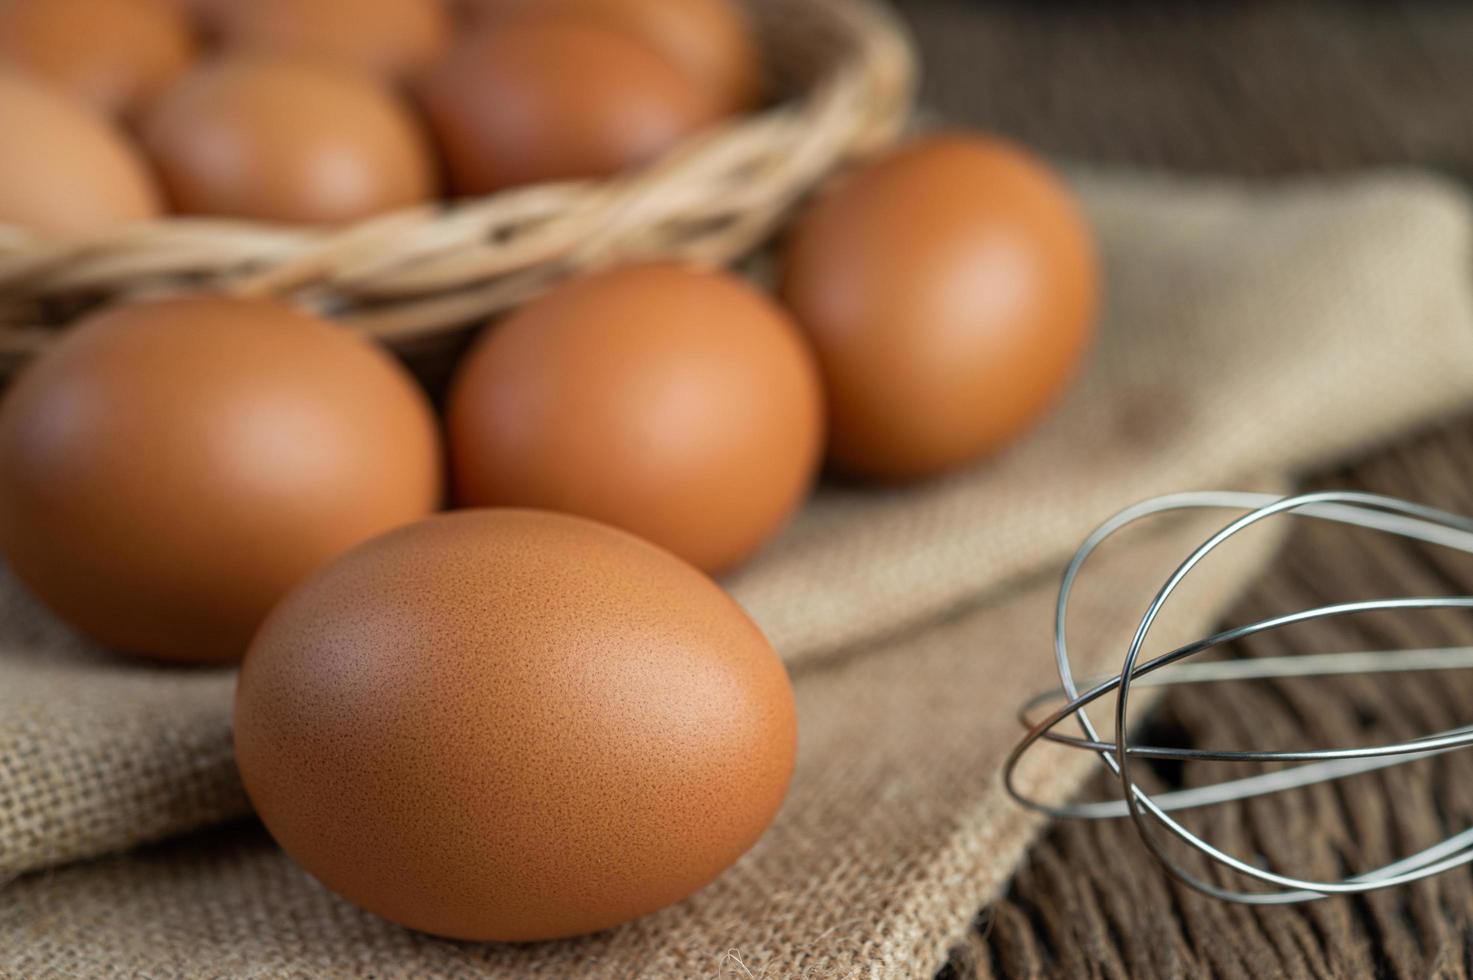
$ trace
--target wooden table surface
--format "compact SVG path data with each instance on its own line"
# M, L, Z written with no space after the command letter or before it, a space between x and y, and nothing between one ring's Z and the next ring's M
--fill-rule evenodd
M1412 979L1473 976L1473 871L1465 868L1404 888L1295 906L1256 910L1207 898L1166 878L1127 822L1057 823L1032 852L1004 899L982 912L967 945L953 954L947 977L1105 977L1135 980L1154 977L1392 977ZM1323 880L1390 862L1473 825L1473 753L1461 752L1237 806L1191 814L1185 822L1220 847L1240 856L1264 855L1277 870ZM1141 738L1154 744L1238 748L1318 747L1386 743L1473 722L1473 671L1203 685L1173 689L1153 712ZM1278 559L1227 619L1238 623L1349 599L1412 595L1473 594L1473 557L1365 532L1300 521ZM1307 482L1307 486L1364 489L1420 501L1473 515L1473 420L1464 418ZM1235 645L1228 653L1241 656L1473 645L1473 618L1465 610L1370 614L1309 624ZM1228 776L1224 766L1158 767L1152 781L1158 787L1193 785ZM1102 774L1086 790L1095 799L1119 794Z
M1273 176L1409 164L1473 178L1473 8L1442 4L1320 4L982 3L975 0L901 0L922 44L928 105L950 119L999 131L1063 158L1178 171ZM1409 887L1291 907L1256 910L1207 899L1168 880L1126 823L1055 824L1033 850L1004 898L980 912L972 934L942 972L942 977L1382 977L1473 977L1473 871L1464 868ZM1392 860L1473 824L1473 753L1464 752L1195 816L1188 822L1234 854L1265 856L1277 867L1306 876L1332 877ZM1166 744L1244 748L1376 743L1473 722L1473 672L1210 685L1171 691L1151 716L1146 735ZM1228 619L1235 623L1349 598L1473 593L1473 558L1375 535L1301 521L1279 558ZM1304 485L1370 489L1473 515L1473 418L1452 420L1329 472L1306 475ZM1228 651L1239 656L1473 644L1473 615L1439 612L1339 618L1253 639ZM1160 786L1200 784L1224 773L1163 765L1151 775ZM1088 792L1103 796L1109 789L1102 774Z

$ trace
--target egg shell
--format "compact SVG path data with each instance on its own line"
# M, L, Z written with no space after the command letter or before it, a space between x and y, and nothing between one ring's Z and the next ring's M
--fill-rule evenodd
M125 115L136 111L186 69L196 55L189 25L176 9L155 0L5 0L0 3L0 61L36 76L108 114Z
M228 51L319 60L393 79L405 78L432 63L450 43L451 22L442 0L212 0L204 11L207 23Z
M627 31L647 43L700 84L724 112L736 112L752 106L761 90L761 55L754 29L743 5L735 0L469 0L469 14L476 23L499 23L515 18L553 14L591 18Z
M643 265L622 268L570 281L489 328L457 371L447 400L447 420L456 500L464 505L530 506L579 514L631 530L710 572L729 568L755 552L795 512L812 483L823 446L822 394L816 368L799 332L780 307L733 276L670 265Z
M439 504L442 476L438 431L426 398L399 365L357 335L273 303L200 297L142 302L105 311L74 327L20 376L0 406L0 549L24 584L69 622L119 651L170 660L207 661L239 658L264 614L291 586L323 562L374 534L423 516Z
M1071 195L1045 164L1002 140L944 133L910 144L846 177L818 199L796 225L787 248L781 293L812 340L824 373L829 402L832 459L845 470L881 478L914 478L940 473L995 450L1028 429L1058 398L1086 352L1098 303L1098 269L1088 225Z
M331 889L371 912L412 928L467 940L532 940L574 935L613 926L678 901L712 880L757 841L782 802L795 760L796 716L788 674L760 631L717 585L677 558L626 533L581 519L534 511L483 510L437 516L373 540L326 567L289 595L267 620L244 662L235 702L235 746L245 786L263 822L289 855Z
M422 78L416 89L446 159L454 191L477 195L516 185L563 179L605 176L654 159L716 117L717 107L688 77L652 49L620 30L582 18L538 17L479 31L466 38Z
M49 239L85 235L126 223L158 217L160 206L159 192L137 148L106 118L34 79L0 70L0 116L9 135L0 156L0 225L14 225Z
M335 67L303 62L244 58L206 65L188 75L154 102L143 124L143 140L177 212L304 224L338 224L426 201L436 194L438 176L427 136L408 106L392 90L368 76Z

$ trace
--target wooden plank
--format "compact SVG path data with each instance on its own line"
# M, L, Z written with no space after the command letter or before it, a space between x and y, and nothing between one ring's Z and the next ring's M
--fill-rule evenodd
M1256 910L1208 899L1167 878L1127 822L1057 823L1033 851L1004 899L982 912L969 942L955 951L942 977L1136 978L1162 976L1278 977L1468 977L1473 956L1473 872L1465 868L1406 888L1297 906ZM1327 879L1393 860L1473 824L1473 752L1466 751L1193 816L1185 822L1237 856L1263 855L1280 871ZM1145 734L1154 743L1202 747L1257 748L1373 744L1473 722L1473 671L1190 685L1170 691L1153 714ZM1363 532L1303 521L1269 574L1256 584L1228 621L1236 623L1341 600L1399 595L1473 594L1473 557ZM1441 427L1337 472L1317 475L1308 486L1359 488L1473 514L1473 418ZM1440 611L1378 614L1309 624L1235 645L1229 655L1242 656L1473 644L1473 614ZM1159 787L1194 785L1229 774L1223 763L1211 766L1157 766L1152 782ZM1096 796L1110 792L1103 774L1087 791Z

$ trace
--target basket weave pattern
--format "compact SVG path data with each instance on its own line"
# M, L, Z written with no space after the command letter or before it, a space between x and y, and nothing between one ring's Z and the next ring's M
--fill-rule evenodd
M510 308L565 277L621 261L667 258L717 264L730 262L757 247L816 183L846 161L886 143L901 129L911 108L916 64L906 33L879 0L750 0L777 91L791 94L771 109L730 121L698 135L647 168L605 180L537 184L480 198L401 210L331 231L199 218L168 218L64 242L41 242L21 230L0 225L0 377L8 375L55 339L60 327L86 309L111 299L207 288L240 295L285 297L348 324L409 355L434 352L497 312Z

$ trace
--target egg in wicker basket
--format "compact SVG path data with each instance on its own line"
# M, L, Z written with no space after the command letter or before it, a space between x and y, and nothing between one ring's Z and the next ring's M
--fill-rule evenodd
M538 184L381 214L350 225L325 229L197 217L173 217L118 227L80 238L46 241L22 229L0 225L0 378L13 373L83 311L112 299L203 289L242 295L284 297L370 334L422 367L446 362L472 328L570 275L630 260L675 259L722 265L749 252L771 234L798 200L845 161L887 143L901 129L911 108L915 63L909 42L895 17L875 0L749 0L774 98L769 107L714 125L647 166L605 179Z

